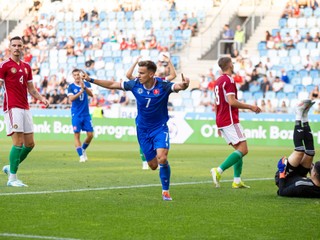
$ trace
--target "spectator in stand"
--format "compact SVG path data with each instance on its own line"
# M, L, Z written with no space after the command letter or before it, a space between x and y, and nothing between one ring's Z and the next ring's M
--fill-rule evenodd
M79 21L83 22L88 21L88 13L86 12L85 11L82 7L80 11Z
M22 41L25 47L26 45L26 48L29 44L31 40L31 36L29 35L32 33L29 34L27 29L26 28L23 32Z
M139 47L139 50L144 50L148 48L146 48L146 44L145 40L141 40Z
M286 4L286 6L282 14L281 18L288 18L292 16L292 11L293 9L290 1L289 0Z
M209 77L210 80L207 87L208 91L213 92L214 92L215 84L215 76L214 75L211 77Z
M129 44L128 49L133 50L137 50L138 49L138 45L136 41L136 38L134 37L133 36L130 40Z
M290 81L289 77L288 77L286 72L285 69L281 69L281 80L285 83L287 84L291 82Z
M126 96L126 91L122 91L122 96L121 94L119 102L121 106L128 106L129 104L129 99L127 95Z
M255 67L256 70L259 78L265 76L266 76L266 72L267 70L265 66L266 65L262 65L264 64L260 61Z
M320 33L318 32L317 32L313 39L314 42L319 43L320 41Z
M233 40L234 38L234 32L231 28L230 30L229 24L225 24L224 27L222 38L224 40ZM231 55L233 51L233 43L231 42L227 42L226 44L225 42L224 54L229 54Z
M24 61L30 64L31 64L32 59L33 57L29 48L25 48L25 52L23 58Z
M52 104L58 104L59 102L59 95L57 89L54 89L51 94L49 98L49 102L52 107Z
M203 92L208 90L208 83L207 79L205 75L201 75L200 84L200 90Z
M258 83L259 76L256 68L254 68L251 74L250 78L251 78L249 83L252 84L257 85Z
M276 93L282 91L284 86L284 82L277 76L276 77L272 84L272 90Z
M243 78L244 77L240 76L239 71L238 71L232 75L233 78L235 82L238 89L239 89L242 84L245 82L243 82Z
M115 89L111 89L110 92L107 97L106 101L108 105L110 105L114 104L119 103L119 101L120 99L118 94Z
M271 70L274 64L273 63L270 59L270 57L267 57L266 59L265 66L267 70Z
M60 80L59 86L60 90L61 88L66 89L68 86L68 84L65 77L61 77L63 78Z
M280 32L279 30L276 34L276 35L273 39L275 43L275 49L281 49L283 47L282 40L280 33Z
M310 97L308 97L312 100L319 100L320 98L319 86L317 85L315 85L315 86L311 92L310 93Z
M287 104L285 100L282 100L280 107L278 109L278 113L288 113L288 108Z
M42 5L42 2L38 0L33 0L33 5L30 9L29 7L29 13L34 12L38 12Z
M155 36L152 36L151 41L149 43L147 48L150 49L156 49L158 45L157 41Z
M266 48L269 49L275 49L276 47L276 45L273 37L271 36L270 35L269 39L266 44Z
M64 88L60 88L59 93L59 97L58 104L60 104L65 105L69 103L69 100Z
M190 29L190 27L188 23L188 17L186 13L182 16L184 17L180 20L180 26L179 24L178 30L183 30L181 31L185 30Z
M103 44L100 39L101 38L97 38L93 43L93 45L92 49L95 50L102 49Z
M261 102L260 106L261 112L266 112L266 104L264 99L262 99Z
M67 41L65 36L61 36L59 40L57 45L57 49L62 49L66 48Z
M292 39L290 40L289 41L286 45L285 43L285 49L288 50L296 48L295 47L294 41Z
M213 103L212 104L212 100L210 96L211 95L209 95L207 90L206 90L202 91L202 92L200 100L200 106L209 107L211 107Z
M275 110L272 103L270 99L267 99L266 108L266 112L269 113L274 113L275 111Z
M98 11L96 7L94 7L91 12L90 20L91 22L95 22L99 20L99 16Z
M295 18L299 18L300 16L300 8L298 4L296 2L293 6L292 17Z
M86 23L85 22L82 26L81 31L82 38L89 37L91 33L91 31L90 26Z
M31 37L30 44L30 48L33 48L31 49L36 48L38 47L38 39L36 35L32 35Z
M288 43L289 45L290 40L293 40L289 32L288 31L283 39L283 45L285 48Z
M264 98L265 96L265 94L266 92L271 90L272 89L271 85L266 76L264 76L262 82L260 84L260 89L263 93Z
M192 14L191 18L188 18L187 22L189 26L189 30L190 28L192 32L192 35L193 37L198 30L198 20L193 11Z
M237 25L236 30L234 35L234 39L237 44L238 48L236 49L241 50L244 44L245 40L245 35L244 31L241 26L242 25Z
M312 35L311 37L310 32L307 32L304 38L303 37L303 41L307 43L308 42L312 42L313 40Z
M45 38L41 36L38 40L38 49L41 50L47 50L48 48L48 43Z
M314 61L311 59L310 55L306 55L306 57L302 59L302 63L304 67L307 71L311 71L309 70L313 69L314 65Z
M83 56L84 54L84 45L81 41L77 41L76 46L74 48L74 52L76 56Z
M91 32L90 33L93 39L99 38L101 34L101 31L100 26L98 22L96 22L93 28L94 29L90 28Z
M120 44L120 49L121 51L125 50L129 48L129 45L125 38L122 38L122 40Z
M35 62L37 61L33 62L32 67L32 75L35 75L40 74L40 68L37 62Z
M46 99L48 99L47 93L48 81L48 77L44 77L40 84L40 92L46 96Z
M299 30L300 29L296 29L295 33L293 37L293 43L295 44L301 41L302 38Z
M60 80L64 78L67 78L67 75L64 68L62 66L59 70L59 71L56 76L57 80L59 79ZM55 78L52 79L55 80ZM52 77L54 77L53 75Z
M269 31L266 31L265 36L265 42L268 42L270 38L271 36L272 38L272 36Z
M169 2L169 11L176 11L176 4L175 0L171 0L167 1Z
M92 49L93 45L92 42L88 36L84 38L83 42L84 48L84 50Z

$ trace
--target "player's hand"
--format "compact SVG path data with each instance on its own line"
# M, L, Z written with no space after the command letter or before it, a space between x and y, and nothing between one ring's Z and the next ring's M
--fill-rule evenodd
M184 73L181 73L182 81L182 86L183 88L182 89L184 90L188 88L189 86L190 81L189 78L185 78L183 74Z
M284 173L287 165L287 159L288 158L285 157L281 158L278 162L278 167L279 173Z
M90 79L89 75L85 72L86 71L80 70L80 77L82 80L86 80L86 81L90 80Z
M137 57L135 61L135 63L137 63L141 60L143 56L141 55Z
M48 100L47 99L43 97L41 100L41 102L46 106L44 107L48 108L50 104Z
M257 114L261 112L261 109L257 106L252 106L252 109L251 110L256 113L257 113Z
M163 59L165 62L169 62L170 60L170 59L167 55L163 54L162 57L163 55Z

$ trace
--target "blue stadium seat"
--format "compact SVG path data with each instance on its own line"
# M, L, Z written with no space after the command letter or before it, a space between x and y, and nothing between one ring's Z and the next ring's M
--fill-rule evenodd
M287 70L287 75L289 79L291 79L297 76L298 75L297 71L293 70L289 70L288 72Z
M268 99L274 99L276 97L276 93L273 91L267 91L265 94L265 98Z
M319 78L314 78L313 80L313 84L316 85L320 85L320 78L318 77Z
M285 28L287 23L287 19L285 18L281 18L279 21L279 27L281 28Z
M264 57L267 56L268 50L259 50L259 53L260 57Z
M107 18L107 13L105 11L101 11L99 15L99 17L101 21L105 21Z
M300 78L302 78L308 76L308 71L304 69L302 70L300 70L299 73Z
M306 47L308 48L306 49L312 50L316 49L317 45L316 47L316 42L307 42Z
M310 76L314 79L319 77L319 70L312 69L314 70L310 70Z
M131 21L133 17L133 12L131 11L129 11L125 13L125 17L127 21L127 23Z
M287 94L287 98L290 100L295 99L297 98L297 94L294 92L288 92Z
M255 92L253 94L254 99L257 100L263 98L263 92L259 91Z
M298 42L296 45L296 49L300 50L301 49L305 49L306 47L306 43L304 42Z
M307 8L304 8L303 13L304 17L308 17L307 18L312 16L313 12L313 9L309 7L305 7Z
M266 42L259 42L258 44L258 48L259 52L261 50L266 50Z
M289 51L289 55L290 57L294 56L298 56L299 55L299 51L296 49L292 49L290 50Z
M302 78L301 77L297 77L297 76L293 78L290 80L290 83L293 85L300 85L302 82Z
M319 7L315 9L313 13L316 18L319 18L320 16L320 8Z
M244 91L243 94L243 99L248 100L252 100L253 99L253 95L252 92L248 91Z
M170 11L169 14L171 19L174 20L177 18L178 14L176 11Z
M286 93L279 91L281 92L277 92L276 94L276 98L278 99L282 99L287 97Z
M297 93L304 91L305 89L304 85L300 84L298 84L294 86L294 91Z
M309 92L310 92L314 89L315 85L311 84L312 85L307 85L306 87L306 91Z
M179 69L180 67L180 57L178 56L173 55L172 57L171 55L171 59L172 63L176 69Z
M294 90L294 85L292 84L285 84L283 90L283 92L287 93L295 91Z

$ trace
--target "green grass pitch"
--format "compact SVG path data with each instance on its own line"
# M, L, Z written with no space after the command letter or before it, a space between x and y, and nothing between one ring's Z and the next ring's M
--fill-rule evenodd
M165 239L320 239L319 227L320 199L308 199L282 198L277 196L273 178L278 159L283 155L289 155L292 149L281 147L254 147L249 145L249 154L245 157L242 178L252 189L231 189L232 168L224 173L221 188L214 188L209 170L220 163L233 150L227 145L171 145L169 156L172 173L171 179L172 185L170 191L173 198L172 202L162 202L158 171L142 170L137 143L118 143L93 141L87 152L90 161L80 164L72 142L36 141L37 146L27 159L20 167L19 176L30 187L26 188L6 188L7 177L1 172L0 179L0 239ZM0 141L0 166L6 165L11 143L9 138Z

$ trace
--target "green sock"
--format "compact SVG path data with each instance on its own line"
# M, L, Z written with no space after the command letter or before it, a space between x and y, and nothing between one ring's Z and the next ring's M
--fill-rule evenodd
M10 161L10 173L12 174L16 174L17 172L20 161L20 156L22 149L22 147L16 146L13 145L11 150L10 153L9 159Z
M24 161L27 156L32 150L34 148L30 147L25 147L23 144L22 150L20 154L20 163Z
M229 168L235 164L241 159L242 159L242 155L243 156L241 152L237 150L235 151L229 155L226 159L220 166L220 168L224 171Z
M142 161L146 161L146 159L143 152L142 151L141 147L140 149L140 156Z
M241 157L240 160L233 165L234 171L234 177L240 177L242 172L243 160Z

